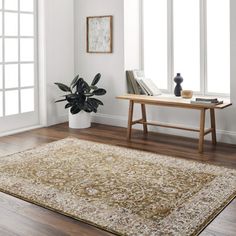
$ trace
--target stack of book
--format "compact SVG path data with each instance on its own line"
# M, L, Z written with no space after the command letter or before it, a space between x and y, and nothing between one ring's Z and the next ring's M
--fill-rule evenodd
M200 97L198 98L198 97L193 100L191 100L191 103L198 104L209 104L216 105L223 104L223 100L219 100L218 98L206 98Z
M133 94L146 94L140 86L134 77L133 71L126 71L127 84L128 88L128 93Z
M138 70L134 70L132 71L126 71L127 78L128 92L128 93L135 94L142 94L152 96L160 95L161 93L161 91L160 91L152 80L144 77L144 75L143 71Z

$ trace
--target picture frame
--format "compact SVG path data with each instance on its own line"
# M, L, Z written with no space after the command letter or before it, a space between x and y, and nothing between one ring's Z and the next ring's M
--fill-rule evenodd
M86 21L87 35L87 53L112 53L113 51L113 16L109 15L105 16L91 16L87 17Z

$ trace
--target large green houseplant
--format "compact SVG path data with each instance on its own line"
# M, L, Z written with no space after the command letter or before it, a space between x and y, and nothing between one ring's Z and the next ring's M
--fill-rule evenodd
M67 102L65 106L66 109L70 109L69 112L69 124L71 128L86 128L90 126L90 117L89 113L94 112L96 113L99 105L104 105L102 101L93 96L101 96L106 94L106 90L102 88L96 87L101 77L101 73L97 73L90 85L82 78L78 75L75 77L69 86L62 83L55 83L61 91L67 93L63 97L63 99L58 100L55 102ZM87 123L85 124L78 124L81 123Z

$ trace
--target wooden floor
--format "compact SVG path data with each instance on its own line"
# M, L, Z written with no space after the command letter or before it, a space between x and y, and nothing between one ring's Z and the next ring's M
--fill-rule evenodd
M154 152L161 154L169 155L178 157L206 162L233 168L236 168L236 146L224 144L219 144L215 147L208 142L205 143L205 153L199 154L197 150L197 140L173 136L164 135L152 133L145 137L140 130L134 130L131 141L126 141L126 129L122 128L108 126L97 124L93 124L91 128L78 131L68 129L67 124L61 124L52 127L39 129L10 136L0 138L0 151L5 153L16 152L37 146L41 144L47 143L70 136L77 137L83 139L121 146ZM106 236L111 234L81 222L69 218L37 206L7 195L0 192L0 236L55 236L77 235L82 236ZM203 236L209 235L220 236L236 236L236 200L233 200L223 211L201 234Z

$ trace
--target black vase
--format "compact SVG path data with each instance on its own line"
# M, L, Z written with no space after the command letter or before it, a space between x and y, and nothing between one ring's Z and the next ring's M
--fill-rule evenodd
M181 86L182 81L183 83L183 78L180 73L177 73L176 78L175 76L174 81L176 84L176 88L175 86L174 92L175 96L179 97L180 96L181 96L182 87Z

